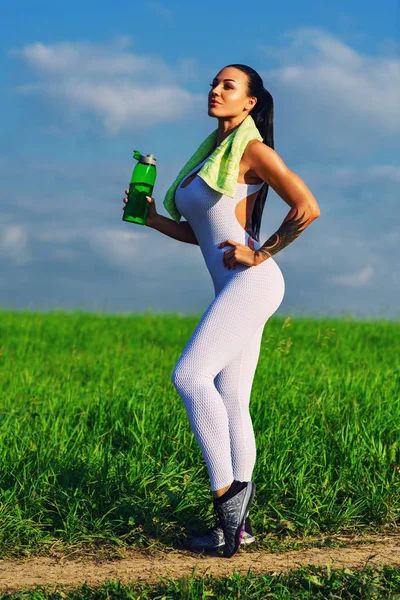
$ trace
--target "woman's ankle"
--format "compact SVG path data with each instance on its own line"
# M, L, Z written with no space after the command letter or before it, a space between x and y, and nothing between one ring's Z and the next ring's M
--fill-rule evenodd
M225 493L218 497L213 499L214 503L214 504L219 505L228 500L234 496L247 486L247 482L243 482L235 480L234 480L227 491Z
M229 490L233 482L232 483L227 486L226 486L223 488L221 488L212 492L214 498L216 498L220 497Z

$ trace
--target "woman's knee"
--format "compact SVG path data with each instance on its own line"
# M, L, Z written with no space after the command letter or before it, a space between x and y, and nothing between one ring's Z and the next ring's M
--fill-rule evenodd
M181 370L178 364L176 364L172 372L171 379L172 382L174 386L177 390L180 384L181 376Z
M173 369L171 379L174 386L178 392L183 390L187 388L188 382L192 380L192 382L196 375L195 372L190 369L180 361L178 361Z
M171 381L178 392L188 393L192 390L198 390L209 385L209 378L204 375L197 365L190 366L187 362L182 361L178 361L172 372Z

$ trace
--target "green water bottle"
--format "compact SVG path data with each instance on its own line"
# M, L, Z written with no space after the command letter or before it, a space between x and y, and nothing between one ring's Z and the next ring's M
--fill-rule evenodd
M137 223L145 226L150 205L145 196L152 197L156 176L156 160L153 154L143 155L138 151L134 149L133 156L138 161L133 170L127 198L128 200L125 207L122 219L124 221Z

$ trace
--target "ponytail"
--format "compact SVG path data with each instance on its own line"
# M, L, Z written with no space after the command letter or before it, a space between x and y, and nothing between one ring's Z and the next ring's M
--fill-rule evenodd
M227 66L234 67L246 73L248 77L248 96L253 96L257 98L257 101L250 113L263 139L263 143L274 149L273 121L274 113L274 107L272 95L264 87L262 79L256 71L247 65L239 64L232 64ZM255 201L252 213L252 237L259 242L259 239L262 215L269 188L269 184L265 183L259 191Z

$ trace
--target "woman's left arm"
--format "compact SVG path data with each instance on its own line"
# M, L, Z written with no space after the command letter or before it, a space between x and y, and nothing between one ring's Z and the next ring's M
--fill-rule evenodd
M312 193L303 181L292 171L286 166L275 150L258 140L247 145L246 152L246 159L258 176L271 186L278 195L289 205L291 209L279 228L259 249L254 251L260 263L278 252L297 238L320 214L319 207Z

